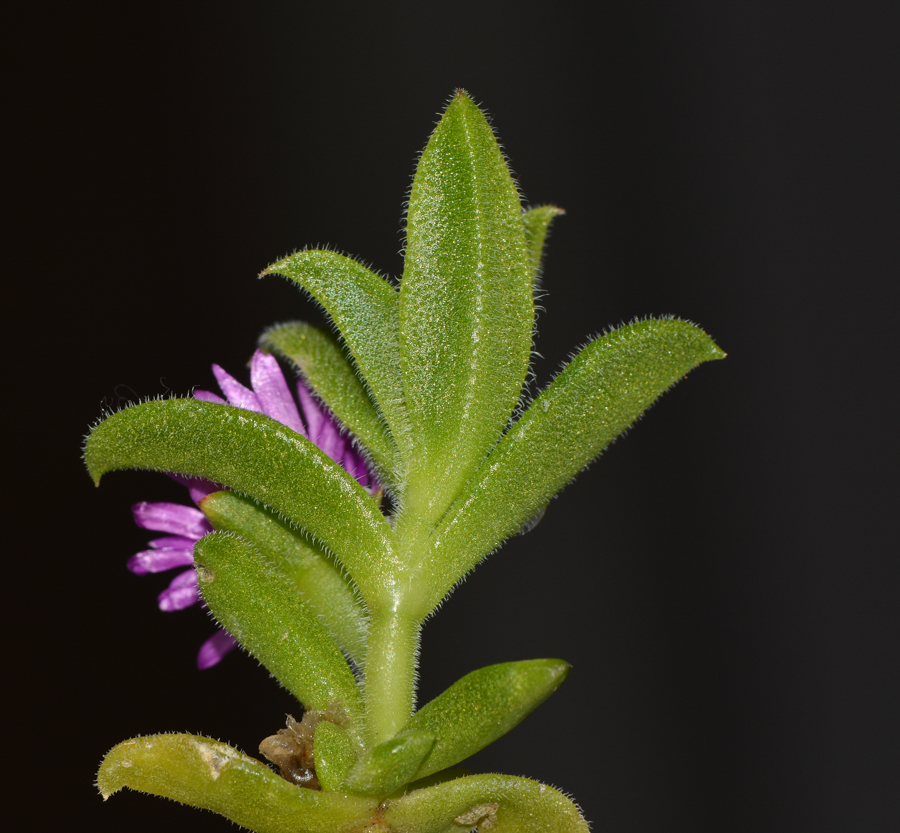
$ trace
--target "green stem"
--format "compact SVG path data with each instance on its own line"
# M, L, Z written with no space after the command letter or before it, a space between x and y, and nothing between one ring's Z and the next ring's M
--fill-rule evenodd
M420 629L419 621L408 616L398 601L388 609L376 610L370 619L364 678L365 704L369 742L374 745L393 737L411 717L414 705L415 688Z

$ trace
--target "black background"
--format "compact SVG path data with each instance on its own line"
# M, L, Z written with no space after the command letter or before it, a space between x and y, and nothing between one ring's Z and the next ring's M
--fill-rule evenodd
M573 794L598 831L894 831L900 826L896 502L898 199L898 6L893 3L624 3L587 6L564 3L29 3L27 16L5 23L4 140L6 348L6 625L6 767L19 829L225 830L227 821L155 799L124 793L103 804L92 786L96 765L113 743L140 733L189 730L229 741L250 752L297 707L252 659L235 654L213 670L197 673L192 657L213 626L197 610L164 616L153 604L166 579L132 577L123 562L148 539L129 519L131 502L182 498L180 489L157 474L116 473L94 490L78 457L83 434L105 405L212 386L211 361L240 373L266 324L319 315L286 281L254 278L263 266L299 246L329 243L395 276L401 269L401 210L417 154L454 87L463 86L489 109L527 199L566 207L550 242L536 371L542 383L586 336L639 315L674 313L704 325L730 357L696 371L556 501L536 530L483 563L425 628L420 699L427 700L464 673L491 662L547 656L569 659L574 672L559 693L517 729L473 760L472 769L529 775Z

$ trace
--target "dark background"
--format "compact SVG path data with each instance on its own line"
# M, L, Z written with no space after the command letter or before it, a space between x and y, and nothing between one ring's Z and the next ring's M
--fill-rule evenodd
M674 313L702 324L730 355L727 361L699 368L555 502L538 528L483 564L425 628L420 699L427 700L467 671L497 661L559 655L574 665L567 685L525 723L471 762L473 769L535 776L571 793L598 831L895 831L900 826L896 497L898 198L898 6L894 3L624 3L587 6L564 3L198 3L29 3L27 16L5 21L4 158L7 373L6 672L6 751L17 829L226 830L226 820L132 793L103 804L91 784L100 758L115 742L140 733L189 730L230 741L250 752L297 707L252 659L236 655L200 674L192 658L212 626L197 609L164 616L153 603L166 578L131 576L123 564L149 537L131 524L129 506L139 500L181 499L181 490L157 474L116 473L95 491L78 459L82 435L106 405L212 386L211 361L240 373L266 324L318 314L290 285L276 278L255 281L259 269L296 247L327 242L394 275L400 273L401 210L417 154L454 87L463 86L489 109L528 200L563 205L546 264L537 374L542 383L587 335L639 315Z

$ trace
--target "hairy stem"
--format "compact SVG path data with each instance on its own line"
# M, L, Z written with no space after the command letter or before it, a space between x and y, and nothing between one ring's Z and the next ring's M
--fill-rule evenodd
M375 610L370 621L364 683L368 738L372 746L394 736L410 718L413 713L420 630L420 621L408 615L399 601L388 609Z

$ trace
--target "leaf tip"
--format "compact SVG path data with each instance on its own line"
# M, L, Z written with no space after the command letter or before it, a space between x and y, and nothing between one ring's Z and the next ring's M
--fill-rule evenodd
M127 776L127 771L133 767L133 762L127 753L129 747L133 746L134 741L124 741L116 746L104 757L96 778L96 786L104 801L123 788L128 785Z
M281 274L281 270L283 269L290 258L290 254L271 263L257 274L257 279L261 279L267 276L275 274Z
M475 101L471 94L464 88L458 86L455 90L446 108L444 115L450 114L457 111L462 110L476 111L484 115L481 109Z
M543 207L544 209L550 217L556 217L566 215L567 211L563 208L555 205L547 205Z
M552 676L559 679L560 684L567 679L571 671L571 664L564 660L555 659L555 660L547 660Z
M96 458L92 446L92 442L93 431L88 436L85 442L83 453L83 458L88 474L92 481L95 487L99 487L102 476L106 471Z

